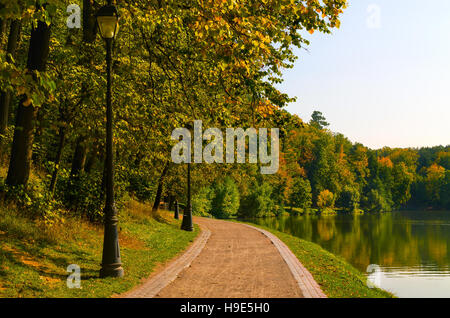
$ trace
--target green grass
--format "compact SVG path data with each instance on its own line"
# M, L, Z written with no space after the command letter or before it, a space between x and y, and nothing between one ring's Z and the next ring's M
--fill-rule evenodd
M99 272L102 254L103 232L101 225L95 226L83 220L68 218L63 225L51 228L47 228L39 223L22 216L12 208L0 207L0 297L108 297L128 291L150 275L157 265L166 262L187 248L199 233L197 225L192 233L180 230L180 221L173 220L170 214L163 212L157 217L150 217L151 208L133 201L121 212L119 224L120 229L119 236L123 266L125 273L124 278L113 278L99 279ZM81 289L69 289L66 283L68 275L66 269L69 264L78 264L81 268Z
M284 233L262 226L249 223L248 224L267 230L275 235L284 242L313 276L324 292L330 298L390 298L394 297L391 293L377 288L370 289L366 284L367 280L365 275L348 263L342 258L327 251L318 245Z

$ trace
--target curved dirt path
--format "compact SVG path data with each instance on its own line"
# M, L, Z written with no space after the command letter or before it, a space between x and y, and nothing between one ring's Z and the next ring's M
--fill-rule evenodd
M212 219L195 217L194 221L202 227L202 234L185 254L175 260L159 273L157 273L141 286L123 296L126 297L194 298L288 298L311 297L325 297L320 288L309 273L300 263L288 248L277 238L268 232L248 225Z

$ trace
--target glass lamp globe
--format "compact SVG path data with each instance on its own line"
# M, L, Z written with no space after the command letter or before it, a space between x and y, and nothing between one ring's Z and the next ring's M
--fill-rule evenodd
M115 38L119 30L119 17L118 12L116 7L111 5L107 5L100 8L96 15L97 23L99 28L100 34L103 39L111 39Z

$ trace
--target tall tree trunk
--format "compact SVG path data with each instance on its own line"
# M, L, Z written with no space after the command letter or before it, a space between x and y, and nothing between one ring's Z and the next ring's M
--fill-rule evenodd
M165 166L159 179L158 186L154 203L152 210L152 212L154 212L158 211L159 205L160 204L163 187L164 180L169 168L169 164L168 162Z
M9 110L11 99L11 93L8 91L0 93L0 134L4 134L6 130L8 123ZM14 57L17 47L21 26L21 20L13 20L11 23L10 30L7 47L7 53ZM9 55L7 57L7 61L11 63L12 61Z
M168 210L171 211L173 210L174 206L174 200L175 202L174 198L175 199L173 195L171 194L169 194L168 199L169 203L168 201Z
M87 139L83 136L79 136L76 142L76 146L72 162L71 173L71 177L75 177L79 175L80 172L84 170L86 160L87 152L87 148L85 144L85 139Z
M59 129L59 139L58 148L55 160L55 167L53 172L49 190L53 196L56 184L58 174L59 170L59 166L61 159L64 146L66 132L65 127L61 126Z
M20 100L18 108L10 161L6 183L9 185L26 185L28 181L30 172L35 120L37 110L34 105L24 106L23 104L27 97L23 96ZM49 46L51 31L50 26L39 20L36 28L32 28L28 54L27 69L31 71L36 70L41 72L45 71L49 50Z
M87 43L92 43L95 41L97 28L96 27L95 9L93 6L92 0L83 0L83 41Z
M90 172L94 166L98 159L98 144L95 143L92 147L85 165L85 169L84 169L86 173L90 173Z

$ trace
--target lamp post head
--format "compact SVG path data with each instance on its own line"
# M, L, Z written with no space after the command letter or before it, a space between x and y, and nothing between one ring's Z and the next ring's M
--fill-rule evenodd
M96 19L100 34L103 39L114 39L119 31L119 15L116 6L112 5L105 5L99 9L96 15Z

